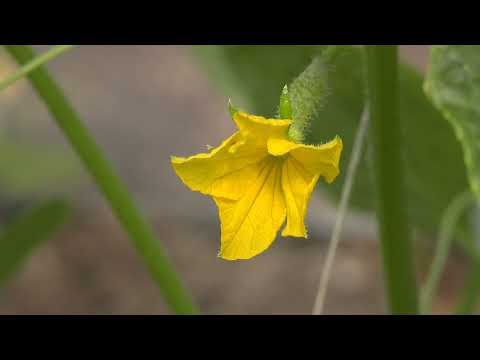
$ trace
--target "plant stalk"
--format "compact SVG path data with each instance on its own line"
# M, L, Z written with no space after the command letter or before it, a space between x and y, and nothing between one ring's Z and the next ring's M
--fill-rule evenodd
M197 310L189 294L183 285L173 266L155 235L153 229L145 220L133 200L125 185L104 155L87 128L71 105L61 89L50 76L42 65L32 72L28 76L34 88L49 110L57 124L62 131L98 186L119 221L127 233L161 291L168 305L177 314L196 314ZM6 49L21 66L35 58L35 54L32 48L26 45L5 45Z
M49 50L42 54L36 57L29 62L24 65L17 71L0 82L0 92L2 91L27 75L38 67L50 61L59 56L65 52L71 50L73 47L73 45L58 45L53 47Z
M404 173L402 129L398 113L398 46L388 45L372 45L366 47L367 63L368 91L371 116L371 137L373 148L373 159L374 181L376 192L376 208L381 246L385 283L386 297L390 312L394 314L418 314L418 304L413 252L411 238L411 231L408 220Z

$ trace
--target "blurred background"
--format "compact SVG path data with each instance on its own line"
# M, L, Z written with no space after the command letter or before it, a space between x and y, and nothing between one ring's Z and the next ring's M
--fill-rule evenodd
M228 94L215 84L205 66L190 46L126 46L80 46L51 62L48 67L114 164L148 217L202 311L209 314L307 314L311 312L324 256L335 217L336 202L320 191L315 192L308 217L309 239L278 238L268 251L247 262L228 262L217 258L220 230L214 203L208 198L187 189L175 175L169 163L170 155L184 156L205 151L207 144L215 146L234 131L227 109ZM159 292L126 236L27 81L23 80L0 94L0 173L0 221L5 224L18 213L39 201L53 197L67 199L75 210L73 215L55 235L36 248L19 269L0 289L0 314L163 314L168 312ZM342 240L335 263L326 304L326 314L384 314L383 284L375 224L370 213L350 212L347 217ZM465 269L462 257L451 258L433 312L446 313L451 308L462 285ZM428 46L401 46L401 57L422 72L426 68ZM0 51L0 80L17 68L7 53ZM43 51L49 46L35 46L36 50ZM421 275L426 267L419 264ZM326 187L321 181L317 187Z

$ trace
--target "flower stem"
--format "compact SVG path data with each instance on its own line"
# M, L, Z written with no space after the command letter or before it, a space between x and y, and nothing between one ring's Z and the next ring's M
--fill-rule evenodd
M386 295L390 311L394 314L418 314L417 294L413 252L411 238L411 231L408 223L406 193L404 185L404 166L402 154L403 145L401 124L398 114L397 72L398 66L398 46L388 45L372 45L366 47L367 57L367 68L369 100L371 115L371 132L373 147L374 178L376 193L377 217L378 221L386 289Z
M326 258L321 275L319 286L313 310L313 315L321 315L323 311L326 296L332 268L338 246L341 239L341 232L343 225L345 216L348 209L348 205L358 166L360 162L363 152L364 144L369 122L369 117L368 106L366 105L363 110L360 122L357 130L347 171L344 184L342 190L341 196L334 227L327 252Z
M29 74L29 78L34 88L40 97L44 101L52 116L95 181L121 224L127 232L161 291L167 303L174 312L181 314L193 314L197 311L190 296L182 284L180 279L160 243L155 236L153 230L141 215L126 187L104 155L92 136L68 101L59 87L44 68L40 66L36 70ZM36 56L31 46L19 45L6 45L6 49L20 65L26 64Z

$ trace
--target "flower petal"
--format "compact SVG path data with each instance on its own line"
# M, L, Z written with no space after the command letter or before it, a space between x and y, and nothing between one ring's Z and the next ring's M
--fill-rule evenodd
M248 259L259 254L268 248L274 240L279 229L285 220L286 214L285 202L281 187L281 174L282 162L268 157L262 163L262 169L255 181L241 199L237 201L219 198L214 198L219 210L221 225L221 248L219 256L227 260Z
M238 132L225 141L218 147L207 153L202 153L188 158L172 157L171 162L176 173L189 188L207 195L235 200L240 198L255 180L258 175L260 163L268 154L265 148L263 152L257 148L246 146L244 137Z
M265 145L267 140L271 138L287 139L287 135L289 127L292 123L292 120L272 119L267 119L263 117L247 114L243 112L237 112L234 116L234 120L241 133L245 136L254 138L256 141Z
M304 145L295 143L286 139L269 139L267 144L268 152L270 155L277 156L282 156L288 153L293 149L295 149L301 146L306 146Z
M269 152L276 156L288 154L284 162L282 169L282 187L285 198L287 210L287 224L282 233L283 236L307 237L304 221L309 201L314 188L320 176L324 176L327 182L332 182L339 173L339 160L342 149L342 143L339 137L326 144L319 146L313 146L281 141L273 141L269 142Z
M342 140L337 136L335 139L325 144L319 145L308 145L295 143L284 139L270 139L268 142L268 153L274 156L281 156L288 154L292 156L302 164L308 172L313 173L319 172L321 176L323 176L328 183L334 182L333 181L339 173L339 161L343 146Z

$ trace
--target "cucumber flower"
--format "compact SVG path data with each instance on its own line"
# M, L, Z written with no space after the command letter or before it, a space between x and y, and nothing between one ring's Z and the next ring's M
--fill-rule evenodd
M221 226L221 248L218 256L227 260L250 259L267 249L275 239L277 232L287 221L281 236L307 237L307 232L304 224L308 203L315 186L321 175L329 184L339 175L339 162L343 144L339 137L325 144L317 146L296 143L287 136L292 120L266 118L237 111L232 114L238 131L208 153L203 153L186 158L172 157L171 162L176 173L189 189L211 196L218 207Z

